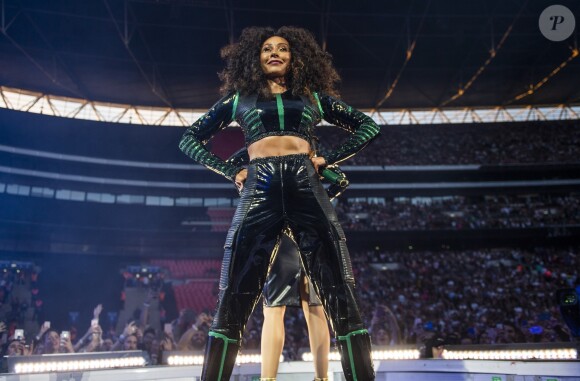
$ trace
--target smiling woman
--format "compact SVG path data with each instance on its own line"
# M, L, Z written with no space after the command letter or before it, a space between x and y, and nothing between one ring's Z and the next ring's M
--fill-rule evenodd
M284 90L286 85L285 78L289 70L291 55L288 41L282 37L274 36L264 42L262 46L260 58L262 69L266 76L273 81Z
M222 90L226 95L186 131L180 143L181 150L195 160L234 182L241 192L241 198L226 239L218 305L209 334L201 380L229 380L246 324L261 294L272 258L272 253L276 253L283 231L290 231L296 242L304 269L323 305L339 344L346 380L374 380L374 373L370 352L370 338L361 318L355 298L353 273L343 231L318 175L326 166L338 163L356 154L378 135L379 128L372 119L336 98L335 86L339 77L332 65L331 56L322 50L308 30L291 27L283 27L277 30L269 28L248 28L243 31L238 43L227 46L221 52L227 63L220 77L223 81ZM205 143L233 120L237 121L243 132L250 160L248 169L221 159L207 150ZM323 119L352 133L345 142L323 157L313 150L314 128ZM271 380L273 375L262 375Z

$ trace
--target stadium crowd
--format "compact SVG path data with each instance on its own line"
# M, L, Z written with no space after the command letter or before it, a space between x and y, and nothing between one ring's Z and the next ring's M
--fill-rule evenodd
M448 344L482 344L571 341L571 336L559 313L554 295L557 289L580 287L578 247L539 247L532 249L520 247L426 251L352 251L351 255L362 313L375 345L420 344L435 336L445 337ZM67 331L56 331L47 324L38 321L43 302L37 286L38 269L30 269L20 273L7 269L0 280L0 335L2 339L2 355L17 355L128 350L141 349L149 353L149 364L161 364L163 352L177 350L202 352L213 312L184 309L158 326L152 326L145 314L150 305L144 305L140 315L119 325L106 325L106 319L99 319L103 306L96 305L90 327L71 326ZM348 165L370 165L547 164L577 163L580 156L580 128L573 123L556 121L550 129L540 123L513 123L505 124L384 127L372 150L366 150L349 161ZM575 193L547 193L467 196L374 198L349 198L347 193L335 206L344 230L360 231L509 228L527 228L554 225L577 225L580 221L580 197ZM284 357L288 360L300 359L300 350L308 347L308 335L301 309L289 309L286 318ZM246 350L259 350L262 313L259 304L247 327L242 347ZM341 135L321 129L327 146L320 147L322 152L342 139ZM144 282L124 271L126 287L139 287ZM148 287L160 290L164 279L160 277L148 282Z
M554 299L555 291L560 288L577 287L580 282L578 247L564 248L544 247L530 250L518 248L501 248L470 250L411 251L400 252L373 250L366 252L353 252L352 257L361 309L375 345L420 344L434 335L445 337L449 344L480 344L571 341L571 336L561 317ZM16 338L13 331L7 333L3 353L8 355L83 352L140 349L147 351L151 364L160 364L163 351L178 350L202 352L211 320L210 311L183 310L163 331L147 325L147 320L130 321L119 334L112 328L104 330L99 324L91 324L83 336L55 331L42 324L37 335L29 340ZM301 350L308 347L308 336L301 309L290 309L286 316L286 337L284 355L287 360L300 359ZM247 327L243 346L244 350L259 350L262 315L259 306ZM93 314L97 320L102 308L97 306ZM0 324L0 330L7 330L6 324Z
M545 123L537 122L483 124L383 126L380 135L372 144L372 149L367 149L347 161L348 165L459 165L476 164L485 165L567 163L577 163L580 156L580 127L576 122L557 122L553 121L548 128ZM319 148L324 153L340 143L344 137L336 128L320 128L319 132L321 144Z
M450 229L455 230L495 228L528 228L555 225L571 225L580 223L580 197L574 193L560 195L554 194L496 195L474 196L420 197L412 198L383 198L372 200L351 199L345 198L339 200L335 208L344 229L357 231L414 230Z

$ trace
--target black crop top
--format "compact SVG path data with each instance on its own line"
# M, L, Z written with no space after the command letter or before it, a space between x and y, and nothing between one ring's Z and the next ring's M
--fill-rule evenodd
M292 96L289 91L282 94L276 94L273 99L260 99L256 96L241 96L237 93L231 94L221 99L205 114L196 121L183 135L179 147L186 154L203 165L233 181L236 174L243 168L227 162L214 155L205 148L205 144L220 130L224 128L234 119L241 127L244 135L246 147L265 137L274 135L283 136L290 135L302 138L308 142L312 141L314 127L323 119L352 133L345 143L335 149L325 157L327 164L334 164L351 157L378 135L379 128L371 118L347 105L342 101L327 95L314 95L316 101L314 105L307 96Z

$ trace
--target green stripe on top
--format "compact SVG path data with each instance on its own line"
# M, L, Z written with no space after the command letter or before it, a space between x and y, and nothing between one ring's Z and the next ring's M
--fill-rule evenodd
M280 130L283 131L284 129L284 111L283 102L281 96L281 94L275 94L278 112Z
M324 115L320 100L317 92L313 92L314 97L316 101L320 114L320 117L323 118L324 118Z
M235 121L237 109L239 97L239 92L236 92L235 96L234 94L234 99L232 109L232 114L231 121Z

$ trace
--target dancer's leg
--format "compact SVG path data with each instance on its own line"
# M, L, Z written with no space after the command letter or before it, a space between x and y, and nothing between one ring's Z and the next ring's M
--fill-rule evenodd
M310 161L305 159L304 165L308 171L300 171L301 176L296 176L295 185L298 191L292 193L289 203L294 208L288 209L289 224L299 248L305 270L323 303L324 308L332 324L333 330L338 340L344 374L348 381L369 381L375 379L371 355L370 338L365 328L356 303L354 288L354 279L344 234L331 204Z
M279 179L274 172L272 167L266 164L258 168L250 165L245 187L226 239L220 282L220 290L216 312L210 331L202 373L201 381L226 381L230 379L237 353L240 347L241 338L250 315L259 299L267 273L270 260L283 226L283 217L280 193L281 187L272 186Z
M263 310L264 318L261 340L261 354L262 358L261 371L261 378L276 378L278 370L279 360L283 349L285 336L284 323L285 306L270 307L264 306Z
M300 289L301 293L301 302L308 328L309 341L315 369L315 376L322 379L327 378L330 346L330 336L328 326L328 322L323 309L322 305L309 305L310 296L307 290L309 290L307 278L303 277Z

